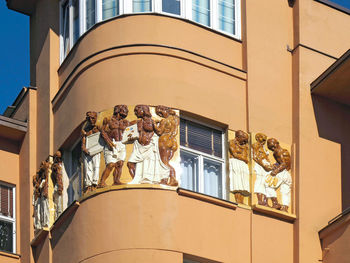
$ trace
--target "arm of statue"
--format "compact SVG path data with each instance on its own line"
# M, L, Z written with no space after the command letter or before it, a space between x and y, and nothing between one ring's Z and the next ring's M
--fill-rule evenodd
M255 143L253 144L251 150L252 148L252 156L254 161L260 164L259 162L258 153L257 155L258 151L258 148L256 144Z
M229 149L230 157L233 157L234 155L233 151L234 153L234 144L233 140L230 140L229 143L229 148L228 146Z
M86 136L83 136L81 140L82 141L82 145L81 148L84 153L88 155L90 155L89 151L86 149Z
M159 136L161 136L164 132L165 124L164 120L159 121L161 122L156 122L154 126L156 134Z
M114 150L112 149L116 146L112 143L114 142L109 138L108 133L110 130L108 122L109 121L108 118L104 118L103 123L102 130L101 128L101 133L102 137L106 143L109 149L110 150Z
M287 150L283 150L279 158L281 160L276 160L279 162L275 164L271 173L272 176L274 176L286 169L286 170L290 170L291 160L289 152Z
M272 175L270 176L275 176L279 173L283 171L285 168L286 170L287 165L286 164L282 162L283 163L278 164L280 163L277 163L274 165L272 170L270 174Z
M89 155L89 153L87 149L86 148L86 138L87 134L83 128L81 131L82 140L81 138L81 142L82 141L81 149L85 154Z

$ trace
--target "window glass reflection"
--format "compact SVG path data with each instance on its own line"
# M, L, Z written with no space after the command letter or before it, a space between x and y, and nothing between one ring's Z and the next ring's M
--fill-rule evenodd
M152 1L150 0L133 0L133 12L148 12L152 11Z
M180 0L162 0L162 11L165 12L173 14L180 15Z

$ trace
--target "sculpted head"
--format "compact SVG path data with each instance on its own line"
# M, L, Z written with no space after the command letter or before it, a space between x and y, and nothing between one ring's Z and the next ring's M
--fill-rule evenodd
M149 107L150 106L144 105L136 105L134 109L134 111L135 115L139 118L148 117L152 117Z
M116 116L119 114L119 116L123 119L127 117L128 113L128 107L125 105L117 105L114 107L114 111L113 115Z
M62 155L60 151L57 151L54 155L54 160L59 161L61 160Z
M96 123L97 119L97 113L93 111L90 111L86 113L86 118L87 122L91 124L93 127Z
M265 144L266 140L267 140L267 136L265 134L261 133L257 133L255 136L256 141L260 143L261 144Z
M175 111L174 111L170 108L166 106L161 105L157 105L159 106L156 106L156 114L161 117L163 118L167 118L170 115L176 115Z
M169 108L165 106L161 105L157 105L159 106L156 106L156 114L161 117L163 118L167 118L169 115Z
M269 150L274 151L278 146L279 148L279 143L275 138L271 138L267 140L267 146Z
M241 146L242 145L247 144L248 142L248 138L249 138L247 133L241 130L239 130L235 132L235 137Z

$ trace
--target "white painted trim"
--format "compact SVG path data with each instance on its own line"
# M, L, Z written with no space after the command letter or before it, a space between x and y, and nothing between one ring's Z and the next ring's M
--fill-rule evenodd
M14 221L13 226L13 253L16 253L17 246L17 240L16 235L17 235L16 216L16 188L14 187L12 188L13 200L13 217Z
M96 0L95 3L95 23L99 23L99 22L103 21L102 8L102 0Z

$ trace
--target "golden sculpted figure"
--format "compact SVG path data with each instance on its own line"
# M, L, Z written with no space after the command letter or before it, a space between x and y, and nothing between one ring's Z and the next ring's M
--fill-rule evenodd
M132 125L137 123L138 137L133 144L133 151L129 159L127 164L130 174L133 179L129 184L152 183L157 184L169 178L170 169L167 165L163 163L160 157L158 143L158 136L155 132L156 130L154 121L148 105L135 105L134 112L138 119L130 123Z
M41 198L40 187L40 175L38 171L33 177L33 198L32 202L33 208L33 213L32 217L34 218L34 228L37 229L41 229L40 209Z
M39 170L33 178L33 203L34 209L33 213L34 221L34 229L40 229L48 226L49 222L49 209L48 192L48 188L49 172L51 164L49 161L42 161Z
M113 175L114 181L113 185L118 185L122 184L120 179L122 172L122 168L125 160L126 154L126 149L125 145L121 142L123 133L127 126L129 126L129 121L124 119L128 116L128 107L125 105L116 105L114 108L113 115L110 119L106 118L103 121L103 125L102 129L101 134L106 144L104 148L104 156L106 167L102 175L101 179L99 183L99 187L103 187L106 186L106 180L114 169Z
M99 129L96 124L97 118L97 113L92 111L86 112L86 121L83 127L81 132L82 136L82 150L83 154L82 155L84 166L84 192L93 190L97 187L99 176L100 157L100 153L90 153L87 147L87 141L89 137L94 134L99 133Z
M229 170L230 182L230 191L234 193L235 197L237 203L243 203L244 197L250 195L249 173L248 160L249 155L248 147L248 143L249 135L243 131L239 130L235 132L235 139L229 141L229 149L230 157L229 164L230 172Z
M267 140L267 146L269 150L273 151L273 155L276 161L272 168L272 170L268 177L266 181L267 186L266 191L267 198L271 198L273 206L271 207L287 212L290 205L291 197L291 191L292 179L290 174L291 164L291 158L288 150L282 148L279 143L275 138L271 138ZM282 205L279 204L277 200L276 189L280 187ZM271 176L274 180L269 180L269 176Z
M159 143L159 150L161 161L170 168L169 178L162 179L161 183L166 184L172 186L177 186L178 184L176 178L176 174L175 169L171 166L169 162L173 157L178 148L178 144L176 136L177 136L178 132L179 123L179 119L175 112L168 107L160 105L156 107L156 111L157 115L163 118L161 121L156 121L155 130L159 138L158 145Z
M266 190L265 183L266 177L272 169L272 166L269 159L269 152L264 146L267 140L267 136L261 133L257 133L255 136L256 142L252 146L252 151L253 159L255 162L254 167L256 178L254 188L254 193L256 193L258 200L258 204L261 205L267 206Z

